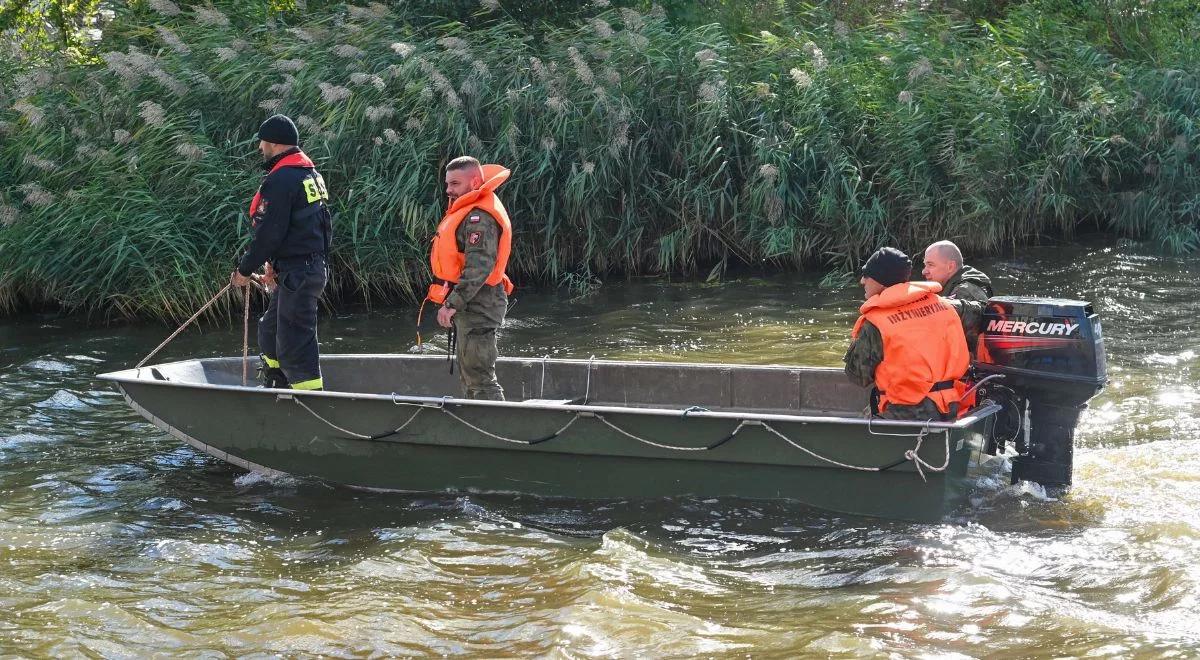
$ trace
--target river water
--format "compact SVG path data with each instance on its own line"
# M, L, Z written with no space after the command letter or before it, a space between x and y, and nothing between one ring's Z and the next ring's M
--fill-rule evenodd
M692 499L596 503L516 497L369 495L297 480L270 480L228 467L156 431L93 375L131 365L168 333L162 326L85 327L79 320L43 315L0 324L0 652L32 656L253 656L274 654L606 657L610 656L993 655L1196 656L1200 651L1200 417L1200 340L1192 329L1200 304L1200 271L1194 260L1157 257L1135 245L1041 248L974 263L994 276L1002 292L1090 298L1103 313L1111 382L1084 417L1077 441L1075 487L1054 498L1035 487L1011 487L997 470L975 483L970 509L939 524L900 523L830 514L791 503ZM504 354L838 365L861 290L821 290L813 277L785 276L705 284L650 281L608 285L583 298L527 294L516 304L501 344ZM358 310L322 321L325 352L396 352L412 346L412 309ZM240 328L211 328L183 335L161 359L234 354L240 350Z

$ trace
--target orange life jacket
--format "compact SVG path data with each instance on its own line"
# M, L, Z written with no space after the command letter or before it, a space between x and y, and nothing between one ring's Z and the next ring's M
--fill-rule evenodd
M967 387L961 380L969 368L969 355L960 319L954 308L937 294L942 287L934 282L906 282L889 287L866 301L860 308L860 315L852 334L856 339L864 322L869 321L877 328L883 339L884 355L875 373L876 387L879 393L879 413L883 412L890 403L901 405L915 405L929 397L944 414L951 414L953 404L958 403ZM958 412L965 412L967 406L960 406Z
M315 169L315 163L305 154L301 150L284 157L272 166L267 176L284 167L295 167ZM261 184L259 188L255 193L250 204L249 215L252 221L261 201Z
M482 165L484 182L480 187L460 197L453 202L440 222L433 240L430 259L433 275L438 280L429 287L427 298L436 304L443 304L451 289L451 285L459 281L465 267L466 255L459 250L456 237L458 227L473 209L483 210L492 216L501 226L501 235L495 265L485 282L489 287L503 283L506 294L511 294L515 287L505 273L511 252L512 234L511 222L504 206L494 191L509 178L510 170L495 164Z

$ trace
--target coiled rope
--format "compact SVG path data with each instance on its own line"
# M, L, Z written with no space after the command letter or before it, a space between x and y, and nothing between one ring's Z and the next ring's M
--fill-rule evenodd
M912 461L918 473L921 477L923 481L927 481L923 468L935 472L941 472L947 469L950 460L949 437L949 432L944 432L945 440L945 461L940 467L936 467L922 459L919 455L919 451L925 434L918 435L916 444L914 448L905 452L905 458Z

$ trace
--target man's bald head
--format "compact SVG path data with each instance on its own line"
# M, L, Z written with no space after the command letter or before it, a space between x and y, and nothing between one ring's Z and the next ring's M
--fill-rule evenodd
M963 259L961 251L952 241L944 240L931 244L924 253L924 266L922 273L926 280L938 282L944 286L963 266Z

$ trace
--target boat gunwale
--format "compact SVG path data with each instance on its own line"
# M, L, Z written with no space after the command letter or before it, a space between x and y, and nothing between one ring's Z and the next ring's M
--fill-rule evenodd
M880 426L925 429L938 432L965 429L1002 410L1002 405L992 404L979 407L970 414L952 422L897 420L854 417L698 410L686 408L603 406L585 404L529 403L522 401L495 401L459 398L451 396L433 397L391 394L358 393L335 391L310 391L155 379L141 376L141 371L181 364L241 360L235 357L192 358L190 359L131 368L100 374L95 377L109 382L206 390L269 393L275 395L276 400L297 398L386 401L396 405L442 408L447 405L539 410L559 412L644 415L658 417L697 418L748 421L829 424L876 427ZM557 363L658 365L676 367L740 367L819 371L838 371L834 368L781 365L734 365L718 363L684 363L555 358ZM379 354L335 354L322 357L366 358L445 359L438 356ZM503 361L546 362L550 358L506 356Z

